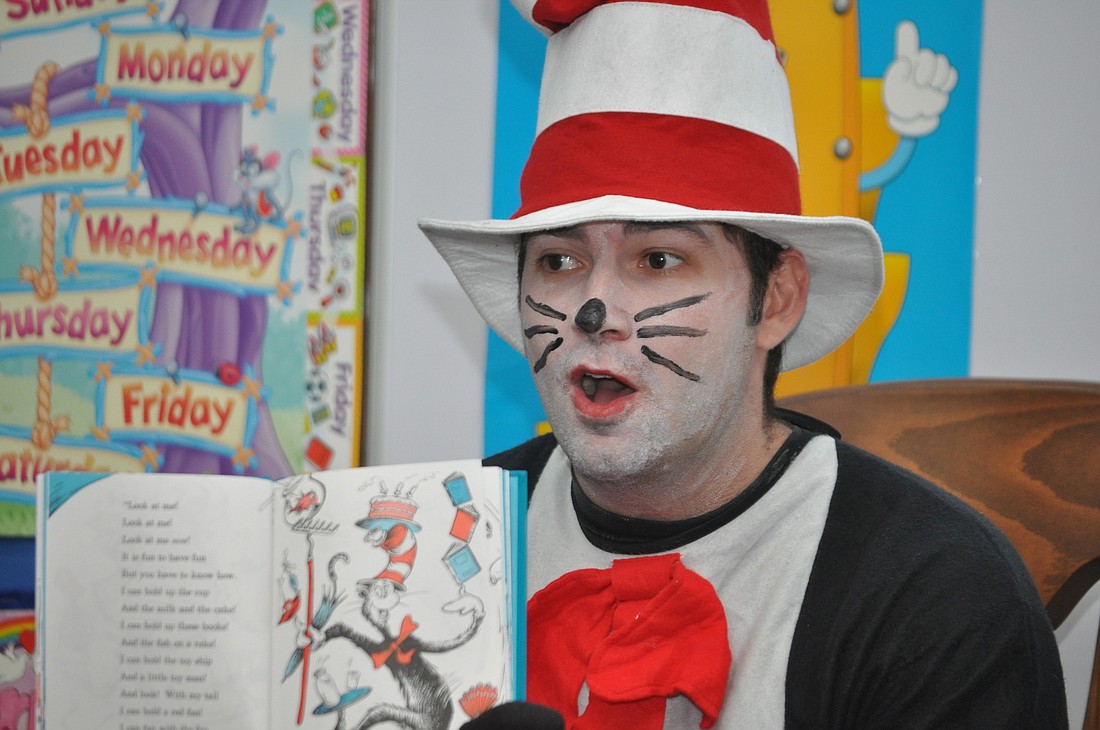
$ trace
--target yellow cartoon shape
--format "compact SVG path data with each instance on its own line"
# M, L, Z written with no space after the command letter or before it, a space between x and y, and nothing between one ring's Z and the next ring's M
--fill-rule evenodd
M895 30L895 57L880 80L859 78L859 36L856 1L771 0L773 27L790 83L799 151L803 214L817 216L841 215L861 217L873 223L882 187L901 174L913 153L917 139L935 131L957 81L957 73L944 55L920 47L918 28L910 20L901 21ZM869 316L848 342L823 359L781 375L777 388L777 396L868 381L876 356L902 308L909 275L909 256L888 251L885 255L886 277L883 292Z

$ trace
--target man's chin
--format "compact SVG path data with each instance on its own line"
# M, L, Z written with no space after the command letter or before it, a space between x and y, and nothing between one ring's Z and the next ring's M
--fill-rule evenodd
M580 431L569 429L557 433L559 442L569 459L573 470L583 481L618 482L634 480L651 469L652 453L642 446L643 440L615 432L614 428L602 426L597 428L587 428Z

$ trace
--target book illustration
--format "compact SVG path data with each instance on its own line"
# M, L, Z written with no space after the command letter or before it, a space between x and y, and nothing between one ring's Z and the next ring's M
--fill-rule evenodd
M480 514L474 505L464 505L457 508L450 532L451 536L465 543L470 541L480 519Z
M444 556L443 561L455 580L460 584L464 584L480 571L480 565L469 546L455 544Z
M46 727L225 727L330 730L391 727L454 730L472 713L522 693L523 609L522 543L511 527L523 528L522 478L469 461L340 470L278 480L222 475L49 473L42 476L37 508L38 640L35 644L40 715ZM456 467L464 469L481 521L465 543L450 535L456 509L441 483ZM452 572L443 559L456 546L464 547L471 565L504 567L502 579L493 580L494 567ZM14 646L0 666L19 669L19 648ZM28 701L9 693L0 701ZM487 537L490 522L497 540Z
M306 539L307 599L304 619L296 616L301 604L300 593L284 600L279 620L280 625L293 618L296 625L301 628L305 640L298 642L284 673L284 679L288 677L301 665L302 673L297 718L299 725L303 719L307 694L311 648L307 626L320 628L343 597L335 591L334 567L337 561L349 559L345 553L336 553L329 561L332 591L327 588L316 613L312 604L314 592L314 545L313 538L315 534L333 534L339 525L314 518L326 500L326 489L323 482L311 475L291 477L282 481L282 510L285 523L295 532L303 533ZM292 571L284 550L284 570L287 582L279 581L285 599L288 590L298 585L297 577Z
M468 718L473 719L486 711L495 705L499 697L499 691L493 686L486 684L479 684L472 687L464 693L460 700L460 706L466 714Z
M288 556L284 553L282 565L282 571L279 581L279 585L283 598L283 602L279 620L280 625L292 619L297 613L301 605L301 589L297 573L293 564L289 561Z
M297 711L299 725L308 710L312 716L334 716L334 728L368 728L385 722L425 730L451 728L457 704L470 718L498 701L500 682L479 682L462 693L456 691L453 662L442 668L438 658L463 648L485 633L486 607L482 591L493 582L473 584L470 580L481 571L476 553L485 543L472 544L480 517L464 474L454 472L442 479L439 474L411 475L393 485L380 477L358 484L355 491L371 493L366 514L329 508L329 497L347 492L346 485L325 484L317 474L285 481L283 515L292 535L305 540L305 587L300 582L293 561L293 545L285 552L276 603L281 602L279 625L292 621L298 633L281 678L300 677ZM322 601L315 611L309 598L319 589L314 583L314 563L328 567ZM436 555L444 572L424 567L425 552ZM344 586L353 583L357 600L345 600ZM398 691L374 691L382 683ZM453 581L453 595L448 597L445 583ZM455 535L456 518L464 528Z
M321 703L313 709L313 715L323 715L342 710L349 705L361 699L371 692L371 688L358 686L359 672L353 670L348 672L346 690L341 690L334 679L322 666L314 672L317 690L321 697Z
M454 506L458 507L469 502L472 498L470 493L468 484L466 480L465 475L460 472L455 472L443 480L443 485L449 496Z

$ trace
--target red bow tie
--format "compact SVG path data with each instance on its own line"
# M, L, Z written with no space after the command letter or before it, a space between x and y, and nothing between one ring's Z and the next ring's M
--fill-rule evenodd
M396 654L398 664L408 664L416 652L415 648L403 650L399 646L411 636L414 631L418 628L418 624L413 621L407 614L402 621L398 637L386 648L371 654L375 668L380 668L388 659L392 655Z
M630 730L658 730L662 727L667 697L685 695L702 713L701 728L713 726L725 697L731 661L725 612L710 582L683 566L677 554L618 560L607 570L588 569L566 574L537 593L528 604L529 701L552 706L565 716L567 727L580 730L626 728ZM590 700L582 715L578 713L577 696L586 682Z

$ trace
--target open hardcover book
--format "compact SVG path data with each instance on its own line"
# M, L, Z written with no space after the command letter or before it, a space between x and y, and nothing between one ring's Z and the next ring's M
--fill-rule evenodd
M98 728L148 730L350 728L391 721L390 727L455 728L494 704L521 697L524 685L524 565L525 475L462 461L338 470L278 480L216 475L48 473L39 477L37 520L37 664L41 679L40 716L47 728Z

